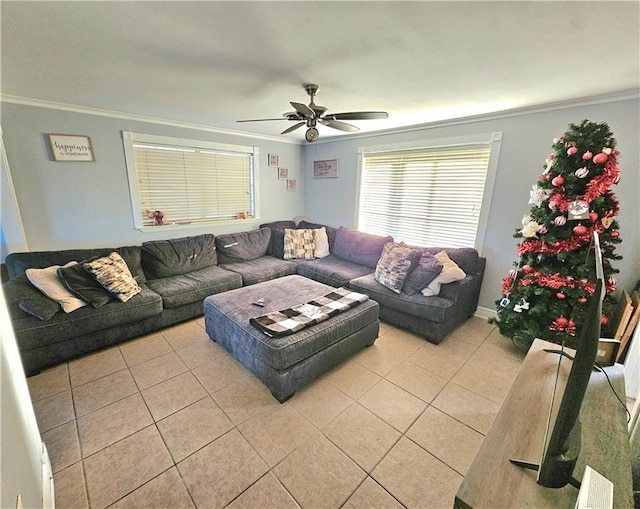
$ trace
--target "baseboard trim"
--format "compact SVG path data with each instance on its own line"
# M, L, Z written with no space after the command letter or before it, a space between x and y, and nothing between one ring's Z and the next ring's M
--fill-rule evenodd
M482 318L488 319L497 317L497 311L496 311L492 309L479 306L478 306L474 315L475 316Z

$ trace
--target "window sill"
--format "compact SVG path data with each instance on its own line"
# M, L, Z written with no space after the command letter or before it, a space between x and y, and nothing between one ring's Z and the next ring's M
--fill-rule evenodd
M187 223L170 223L154 226L135 226L136 229L143 233L148 233L162 231L173 231L197 229L217 227L221 227L226 228L230 226L237 225L240 231L243 227L256 225L260 223L260 218L250 218L252 219L247 219L223 221L199 222Z

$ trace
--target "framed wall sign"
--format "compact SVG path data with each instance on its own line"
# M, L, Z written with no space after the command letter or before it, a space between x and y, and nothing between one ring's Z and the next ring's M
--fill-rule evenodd
M288 178L288 170L289 169L280 167L279 169L278 167L278 179L281 180L287 180Z
M313 162L313 178L338 178L338 159L333 159L331 160L322 160Z
M290 191L296 191L296 188L297 182L298 181L289 179L288 181L287 179L287 190Z
M94 162L95 158L90 137L82 135L48 134L54 161L61 162Z
M268 166L273 167L278 167L279 165L279 155L277 154L269 153L268 156Z

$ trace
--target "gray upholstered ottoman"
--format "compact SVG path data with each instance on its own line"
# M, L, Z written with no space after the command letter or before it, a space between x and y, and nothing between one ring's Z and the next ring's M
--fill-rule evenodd
M279 402L285 402L299 388L359 350L374 343L378 335L379 327L378 315L379 307L375 301L369 300L324 321L284 337L269 337L249 323L251 318L303 304L331 292L335 288L297 275L292 275L210 296L204 300L205 329L211 338L223 347L268 387ZM251 303L261 298L265 300L265 307L259 307Z

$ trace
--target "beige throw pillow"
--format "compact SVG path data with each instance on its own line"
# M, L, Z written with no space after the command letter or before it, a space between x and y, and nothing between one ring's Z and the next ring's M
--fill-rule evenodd
M59 265L55 265L42 269L31 268L26 270L26 275L30 282L47 297L59 303L65 313L69 313L89 304L78 298L66 289L58 277L57 272ZM78 263L77 261L72 261L63 266L63 268L69 267Z
M432 296L439 295L442 284L446 284L464 279L466 276L465 272L454 262L449 257L445 251L442 251L433 256L444 266L441 273L425 288L420 292L426 296Z
M315 250L314 254L316 258L323 258L330 255L328 235L324 226L320 228L312 230L314 235Z
M285 229L284 244L284 259L314 259L315 255L315 246L313 230L309 229Z

